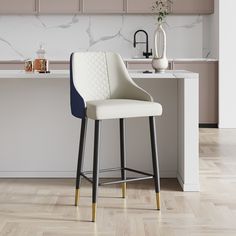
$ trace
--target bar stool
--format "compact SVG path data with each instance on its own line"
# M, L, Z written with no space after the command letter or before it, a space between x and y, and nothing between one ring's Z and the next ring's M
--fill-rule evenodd
M117 54L110 52L77 52L71 54L70 61L70 83L71 109L72 115L82 120L81 125L77 170L75 200L75 205L78 205L81 176L92 183L92 221L96 222L97 196L98 185L122 183L122 197L125 198L126 192L126 182L134 181L153 178L155 185L156 199L157 209L160 210L160 185L159 170L156 141L156 137L155 116L160 116L162 113L162 107L159 103L155 103L150 95L140 87L138 87L130 77L121 57ZM136 117L149 117L153 170L153 174L147 173L126 167L125 146L125 118L133 118ZM99 173L116 170L114 169L99 170L99 155L100 127L101 121L108 119L119 119L120 139L120 155L121 167L117 169L121 171L121 180L103 183L99 183ZM87 121L89 119L95 120L94 141L93 166L93 171L82 171L83 160L86 135ZM129 171L145 175L145 177L126 179L126 171ZM92 180L86 175L92 174Z

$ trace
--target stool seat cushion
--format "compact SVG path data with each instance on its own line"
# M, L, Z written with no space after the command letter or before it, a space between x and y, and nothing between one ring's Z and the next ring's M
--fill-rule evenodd
M137 100L127 99L108 99L104 100L101 100L87 101L86 104L87 107L86 114L88 118L96 120L111 119L126 118L137 117L160 116L162 113L162 106L158 103L154 102Z

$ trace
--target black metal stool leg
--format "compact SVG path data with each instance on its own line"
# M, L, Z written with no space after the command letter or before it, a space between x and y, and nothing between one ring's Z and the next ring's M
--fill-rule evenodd
M95 120L95 124L94 141L94 150L93 169L93 180L92 199L92 221L95 222L96 220L96 214L97 204L96 206L97 198L97 194L99 178L99 150L100 132L100 125L101 121L97 120Z
M157 149L156 132L155 121L155 117L149 117L150 133L151 141L152 157L153 167L154 181L155 185L156 199L157 209L160 210L160 182L159 169L158 158Z
M80 192L80 188L81 170L83 165L84 149L86 137L87 125L87 119L85 118L86 119L82 119L81 126L80 136L79 151L78 155L77 172L76 182L75 199L75 206L79 205L78 204Z
M124 119L120 119L120 152L121 168L121 178L122 180L126 180L126 172L124 168L126 167L126 155L125 138L125 123ZM126 183L122 183L122 197L125 198L126 196Z

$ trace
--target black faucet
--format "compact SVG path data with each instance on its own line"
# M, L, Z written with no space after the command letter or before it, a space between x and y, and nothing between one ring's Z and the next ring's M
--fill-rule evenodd
M147 32L144 30L139 30L135 32L134 37L134 48L136 48L136 45L139 44L146 44L146 52L143 52L143 56L146 56L144 57L149 58L149 56L152 56L152 48L150 52L149 51L149 41ZM143 32L146 36L146 42L138 42L136 41L136 37L137 33L140 33L138 32Z

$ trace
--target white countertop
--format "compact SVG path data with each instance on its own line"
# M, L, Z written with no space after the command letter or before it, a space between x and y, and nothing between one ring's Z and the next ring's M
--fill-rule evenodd
M168 58L169 63L170 62L174 62L172 61L177 62L199 62L197 61L204 62L217 62L218 60L219 59L205 58ZM151 62L152 60L152 58L124 58L123 60L126 62L141 62L139 63Z
M199 77L200 76L196 73L184 70L167 70L163 73L154 73L154 70L153 73L143 73L143 70L129 70L129 75L130 73L131 78L136 79L163 79L161 78L170 79L198 79Z
M0 79L9 78L7 79L21 78L19 79L26 78L47 79L68 79L70 75L68 70L52 70L51 73L46 73L48 74L42 73L34 73L17 70L0 70ZM134 79L139 79L144 78L148 79L161 78L169 78L178 79L182 78L187 79L197 79L199 74L182 70L168 70L164 73L142 73L142 71L134 70L130 70L129 72L131 77Z
M51 79L60 78L69 78L69 71L65 70L53 70L49 73L44 73L30 72L26 72L23 70L0 70L0 79L3 78L10 78L8 79L15 78L33 78L48 79L53 78Z
M219 59L209 58L168 58L168 61L171 62L175 61L176 62L186 61L186 62L190 61L189 62L197 61L204 62L217 62L218 60ZM142 63L143 62L151 62L152 58L147 59L145 58L124 58L122 59L126 62L138 62ZM16 60L2 60L1 59L0 64L9 64L20 63L24 63L24 61ZM64 64L69 63L69 60L53 60L49 59L49 62L57 64Z

